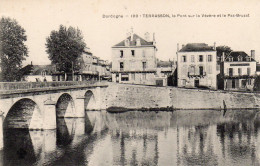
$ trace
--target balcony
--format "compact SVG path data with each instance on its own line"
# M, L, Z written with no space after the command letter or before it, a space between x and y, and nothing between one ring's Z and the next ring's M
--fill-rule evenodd
M204 78L206 76L206 72L200 73L192 73L188 72L188 77L191 78L195 77Z
M243 79L256 78L256 75L246 75L248 74L244 75L237 75L231 74L233 75L226 75L225 73L224 78L227 79L232 79L230 78L237 79Z

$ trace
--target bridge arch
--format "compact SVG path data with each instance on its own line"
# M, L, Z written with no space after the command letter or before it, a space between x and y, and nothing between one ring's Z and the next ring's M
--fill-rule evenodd
M71 95L67 93L63 93L58 99L56 103L56 114L57 118L62 117L74 117L75 111L75 105L73 99Z
M84 109L87 110L92 110L96 108L96 101L93 91L89 90L87 91L86 92L84 96L85 97L84 102Z
M42 113L37 103L33 100L29 98L22 98L13 104L9 110L4 120L4 121L3 125L4 129L11 128L33 129L41 129L43 125L43 122Z

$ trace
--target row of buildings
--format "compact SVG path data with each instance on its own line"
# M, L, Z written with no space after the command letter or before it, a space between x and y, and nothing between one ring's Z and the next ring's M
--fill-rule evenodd
M154 34L152 40L149 39L149 34L145 33L145 40L132 32L125 39L112 47L112 68L111 70L113 82L134 84L157 85L162 86L171 85L175 85L179 87L192 88L198 88L219 89L230 90L234 89L239 90L252 90L253 88L255 79L257 75L257 63L255 59L255 51L251 50L251 55L246 54L244 51L238 51L224 52L220 55L217 55L216 42L212 47L204 43L191 43L184 45L180 48L178 43L177 48L177 63L168 61L168 65L166 62L158 61L156 57L157 50L155 37Z
M256 69L257 63L255 59L255 51L251 50L250 56L243 51L232 51L228 53L223 52L222 55L217 56L216 45L210 46L204 43L189 43L191 44L184 45L181 49L177 48L177 63L178 61L177 67L178 87L183 87L190 88L199 87L213 89L236 90L253 90L254 82L257 75L257 71Z
M79 58L79 66L80 64L79 70L65 73L66 72L61 72L56 70L56 66L54 65L33 65L32 63L28 65L21 69L22 81L34 82L53 81L83 81L94 80L107 79L111 78L110 67L111 69L111 64L107 61L103 60L98 57L92 55L89 48L86 47L83 53Z

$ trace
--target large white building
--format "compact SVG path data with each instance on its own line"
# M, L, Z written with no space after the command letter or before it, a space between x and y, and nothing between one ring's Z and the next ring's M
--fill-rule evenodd
M221 71L217 70L216 50L215 43L214 46L208 46L207 44L203 43L188 43L190 44L183 45L181 49L177 48L177 69L178 83L178 87L184 87L188 88L201 87L213 89L217 89L217 75Z
M157 67L156 54L157 50L154 35L153 37L153 41L149 40L148 34L146 34L146 40L135 34L132 31L127 38L119 43L112 47L112 82L125 83L137 84L154 85L165 85L167 79L163 79L156 75Z

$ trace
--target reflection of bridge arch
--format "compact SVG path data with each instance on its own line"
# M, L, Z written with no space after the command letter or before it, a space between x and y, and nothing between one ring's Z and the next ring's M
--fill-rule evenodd
M57 118L60 117L73 117L73 116L75 113L75 107L73 99L71 95L67 93L63 93L58 99L56 103L56 114Z
M5 118L4 123L4 127L5 129L10 128L20 128L29 129L42 128L43 123L42 119L42 113L39 108L39 107L36 103L36 102L31 99L27 98L22 98L13 104L11 108L9 110Z
M94 95L92 91L90 90L89 90L85 93L84 98L85 96L84 103L84 108L85 110L89 110L94 109L96 104L96 100Z

